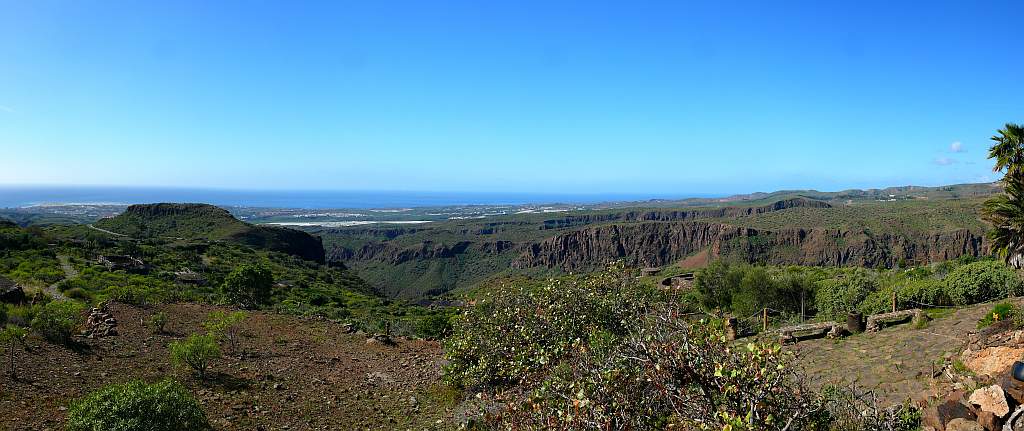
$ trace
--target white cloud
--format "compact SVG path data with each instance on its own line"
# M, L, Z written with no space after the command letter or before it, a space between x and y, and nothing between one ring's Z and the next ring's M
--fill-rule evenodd
M960 141L955 141L951 143L950 147L950 151L954 153L960 153L965 152Z
M956 160L951 159L946 157L935 158L934 163L941 166L948 166L956 163Z

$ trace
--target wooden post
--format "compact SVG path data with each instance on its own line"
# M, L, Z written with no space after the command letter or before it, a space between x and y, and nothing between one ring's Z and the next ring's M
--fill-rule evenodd
M767 332L768 326L768 319L767 308L763 308L763 332Z
M897 311L896 294L895 289L892 294L892 312L896 312Z

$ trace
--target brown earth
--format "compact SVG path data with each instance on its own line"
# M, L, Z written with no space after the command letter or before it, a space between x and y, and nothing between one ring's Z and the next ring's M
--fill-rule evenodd
M0 430L61 430L69 402L106 384L137 378L152 382L170 376L187 385L196 394L215 429L285 429L298 430L357 429L451 429L454 406L463 396L440 387L441 348L437 342L397 340L395 345L368 344L364 335L346 334L342 325L254 311L243 324L238 354L214 361L209 381L200 381L189 371L172 367L168 358L167 344L199 329L210 312L221 308L197 304L172 304L145 308L116 304L108 309L118 321L119 335L93 339L80 338L74 348L53 345L33 336L28 341L29 351L18 351L17 381L3 375L0 382ZM168 315L167 335L159 335L141 323L160 310Z

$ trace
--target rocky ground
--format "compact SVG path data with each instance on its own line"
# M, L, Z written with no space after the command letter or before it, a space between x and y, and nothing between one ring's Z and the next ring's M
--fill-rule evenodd
M28 339L29 351L18 351L17 379L0 378L0 430L61 430L69 402L106 384L137 378L152 381L171 376L189 386L198 397L216 429L272 430L369 429L452 429L455 408L462 395L439 386L441 348L437 342L398 339L393 345L367 340L367 336L347 333L342 325L254 311L243 324L238 352L215 361L208 381L200 381L187 370L173 368L168 358L168 344L198 330L209 313L220 308L196 304L172 304L143 308L114 303L107 311L117 320L115 335L79 339L73 348L54 345L33 337ZM165 312L169 319L165 334L159 334L143 323L156 312Z
M93 337L79 337L72 348L54 345L34 337L28 339L29 351L18 351L17 381L2 375L0 382L0 430L61 430L69 402L106 384L139 378L150 381L173 376L195 392L216 429L316 430L325 429L453 429L469 412L464 395L440 385L442 351L438 342L398 339L392 344L371 340L364 334L348 334L344 325L253 311L243 324L238 351L214 362L211 377L202 382L188 370L173 368L168 358L168 343L198 331L210 312L224 309L202 304L170 304L144 308L114 303L104 312L91 314ZM808 340L787 346L798 354L799 365L818 383L853 382L877 395L884 404L910 400L924 407L939 424L933 429L960 429L946 425L959 413L964 422L977 422L980 408L970 400L975 391L998 383L1006 373L1006 367L1024 354L1024 334L1003 324L982 332L976 329L977 322L993 305L983 304L940 313L923 328L902 325L839 339ZM143 322L159 311L170 318L165 333L159 334ZM1006 388L1007 407L1016 408L1011 388ZM941 405L946 405L945 416L939 419Z
M963 430L1000 430L1008 422L1014 422L1017 407L1024 403L1024 384L1009 377L1013 362L1024 359L1024 331L1015 328L1010 321L1003 321L983 330L977 329L978 321L995 305L991 303L932 313L936 317L924 327L914 327L908 324L890 327L877 332L859 334L839 339L820 339L801 342L789 347L798 354L800 364L817 384L851 383L875 395L883 405L909 401L924 409L924 429L944 431ZM1015 431L1024 428L1024 420L1016 427L1008 428ZM1019 305L1024 303L1020 297L1012 301Z

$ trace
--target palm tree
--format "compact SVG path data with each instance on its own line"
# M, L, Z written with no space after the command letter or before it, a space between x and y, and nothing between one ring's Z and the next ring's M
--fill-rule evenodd
M995 144L990 148L989 159L995 159L994 172L1006 171L1003 180L1004 194L998 195L987 200L982 207L983 218L994 226L987 234L993 250L1010 265L1019 269L1024 265L1024 127L1009 122L1004 129L998 130L998 135L991 137Z
M997 131L999 134L991 138L995 143L990 149L989 158L995 160L994 172L1005 171L1008 178L1020 179L1024 174L1024 126L1012 123L1007 123L1003 129Z

